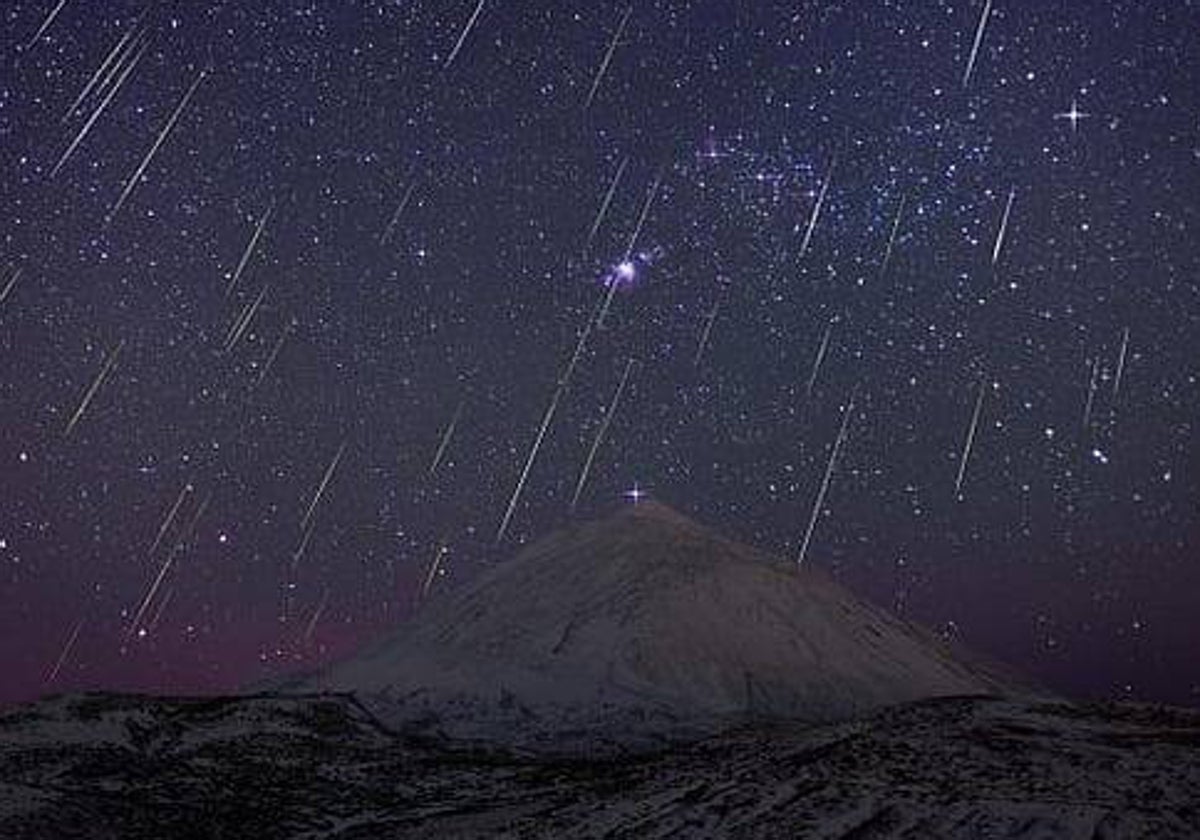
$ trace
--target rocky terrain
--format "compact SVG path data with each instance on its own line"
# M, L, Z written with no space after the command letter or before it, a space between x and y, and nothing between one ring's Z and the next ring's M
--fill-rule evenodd
M1200 835L1200 713L1151 707L1026 703L984 698L947 698L894 707L857 721L813 727L775 723L752 725L703 741L649 754L570 759L487 751L391 732L349 695L170 699L95 694L54 698L0 716L0 838L291 838L500 837L559 838L759 837L764 838L1041 838L1193 840Z

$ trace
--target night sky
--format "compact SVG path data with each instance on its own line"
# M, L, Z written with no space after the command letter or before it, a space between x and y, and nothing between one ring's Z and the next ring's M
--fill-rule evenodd
M0 28L0 702L94 686L169 692L229 690L266 673L340 656L409 615L424 590L453 586L558 526L651 496L733 536L798 560L825 571L869 598L1076 695L1200 704L1200 482L1196 417L1200 402L1200 5L1190 0L874 0L870 2L485 0L293 2L7 0ZM572 499L592 447L595 457L572 514Z

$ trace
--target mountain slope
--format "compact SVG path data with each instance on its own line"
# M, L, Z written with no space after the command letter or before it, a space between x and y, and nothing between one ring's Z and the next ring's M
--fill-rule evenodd
M356 691L385 719L396 725L418 725L450 736L560 746L567 737L625 742L709 731L748 718L786 718L817 722L847 719L875 708L935 696L1021 693L1016 683L951 651L926 632L861 601L817 571L798 571L794 565L722 538L664 506L652 503L630 507L612 518L555 533L461 588L429 603L410 622L354 658L283 686L289 690Z

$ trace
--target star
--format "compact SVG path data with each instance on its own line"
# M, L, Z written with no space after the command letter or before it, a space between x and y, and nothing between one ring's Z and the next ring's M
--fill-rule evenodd
M1073 99L1070 111L1055 113L1054 119L1065 119L1070 121L1073 132L1077 131L1078 123L1083 119L1090 117L1091 114L1079 111L1077 100Z
M636 481L632 488L623 493L624 497L635 505L647 497L646 491L639 487Z
M696 152L696 158L699 160L705 160L714 161L727 156L727 153L718 148L715 141L710 138L704 143L704 148Z

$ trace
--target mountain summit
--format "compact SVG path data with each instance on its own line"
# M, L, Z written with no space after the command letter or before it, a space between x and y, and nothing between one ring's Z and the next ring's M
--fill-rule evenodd
M407 623L355 657L285 684L284 691L353 690L389 723L446 735L524 745L631 744L706 732L750 719L779 718L824 722L847 719L884 706L937 696L1022 693L1015 683L949 649L929 633L860 600L822 574L723 538L665 505L651 502L628 506L612 517L555 532L456 590L431 600Z

